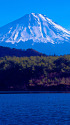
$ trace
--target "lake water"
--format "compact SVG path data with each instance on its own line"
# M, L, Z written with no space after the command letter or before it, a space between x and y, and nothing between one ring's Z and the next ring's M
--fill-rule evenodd
M35 93L31 94L0 94L0 125L70 125L70 94L68 93Z

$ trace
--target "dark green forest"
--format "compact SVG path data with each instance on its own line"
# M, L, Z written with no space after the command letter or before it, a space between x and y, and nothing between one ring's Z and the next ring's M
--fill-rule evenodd
M70 55L65 55L63 56L39 56L21 57L15 57L17 56L9 57L11 56L0 57L0 92L2 89L2 91L6 90L11 91L9 90L14 91L14 90L18 91L22 90L27 91L29 90L34 91L34 90L41 91L63 91L69 91L70 89Z

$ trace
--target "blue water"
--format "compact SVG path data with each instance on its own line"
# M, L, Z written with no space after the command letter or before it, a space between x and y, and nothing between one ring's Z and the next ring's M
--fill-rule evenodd
M0 125L70 125L70 94L68 93L39 93L37 94L35 93L31 94L0 94Z

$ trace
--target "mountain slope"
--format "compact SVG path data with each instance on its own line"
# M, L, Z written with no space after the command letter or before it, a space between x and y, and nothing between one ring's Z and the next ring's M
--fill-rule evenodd
M70 45L70 31L68 31L59 25L55 23L50 19L45 16L46 15L32 13L30 14L28 14L19 19L12 22L0 28L0 45L3 46L13 47L18 48L25 49L32 48L38 51L42 52L46 54L68 54L70 53L66 51L66 53L62 53L62 52L57 53L57 51L59 51L60 50L59 45L60 43L62 49L63 45L64 47L64 52L67 48L65 47ZM52 51L51 53L51 49L52 47ZM57 48L55 47L58 46ZM48 48L49 46L49 50ZM58 47L58 50L57 49Z

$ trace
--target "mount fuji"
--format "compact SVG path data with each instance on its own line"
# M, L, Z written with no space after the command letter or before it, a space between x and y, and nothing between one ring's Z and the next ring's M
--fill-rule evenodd
M67 30L61 26L55 23L50 19L46 16L41 14L30 13L32 14L28 14L19 19L12 22L2 27L0 27L0 46L5 46L13 48L23 49L27 49L30 48L34 49L42 53L50 55L56 54L57 55L70 54L70 31Z

